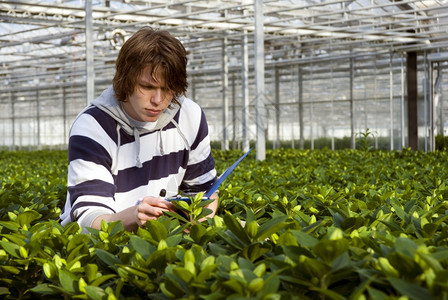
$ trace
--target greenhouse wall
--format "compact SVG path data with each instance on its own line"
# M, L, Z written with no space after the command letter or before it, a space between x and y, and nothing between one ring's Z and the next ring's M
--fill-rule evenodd
M141 26L151 26L169 30L182 41L188 52L189 89L186 94L202 106L209 122L211 139L220 149L237 148L261 138L266 138L268 147L314 148L323 146L333 149L344 147L358 148L358 140L367 133L376 149L399 150L409 146L408 122L407 53L417 53L418 127L419 150L433 151L435 137L448 134L448 105L444 99L448 89L448 8L439 2L430 4L417 1L401 4L388 1L337 1L317 3L305 1L262 1L264 24L264 106L266 110L266 124L256 124L254 3L250 1L226 1L219 7L207 2L169 3L153 1L102 1L93 4L93 46L86 38L85 2L74 1L29 3L25 1L0 4L1 34L6 42L0 48L0 60L2 67L0 74L0 147L8 149L66 149L71 124L81 110L92 100L87 98L87 83L94 83L94 98L110 85L114 74L114 63L121 44ZM86 71L87 50L92 45L94 77ZM264 137L256 134L261 126Z

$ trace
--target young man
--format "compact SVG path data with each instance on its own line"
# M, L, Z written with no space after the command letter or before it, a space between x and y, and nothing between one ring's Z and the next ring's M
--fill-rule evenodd
M190 195L205 190L216 181L215 164L211 152L207 123L202 109L195 103L184 96L188 86L186 69L187 61L185 48L179 41L167 32L144 27L126 41L119 52L113 84L78 115L71 128L69 142L68 191L66 203L61 215L61 221L63 225L75 220L83 227L100 228L101 221L121 221L127 230L132 231L145 224L148 219L157 219L165 211L174 210L174 205L158 196L161 190L165 188L167 197L176 195L178 191ZM208 206L215 214L217 207L217 194L210 197L216 200Z

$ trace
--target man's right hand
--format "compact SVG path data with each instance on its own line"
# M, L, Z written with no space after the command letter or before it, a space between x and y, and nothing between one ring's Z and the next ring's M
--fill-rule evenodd
M121 221L125 229L129 231L135 231L139 227L144 227L148 219L155 220L162 215L164 211L175 211L175 206L168 201L158 197L147 196L141 199L138 204L130 207L124 210L114 214L106 214L98 216L92 223L91 227L97 229L101 229L101 221L105 220L106 222Z
M175 211L175 206L170 202L166 200L162 199L158 197L147 196L142 199L137 206L137 209L135 213L135 219L138 226L143 227L145 226L147 220L152 219L150 220L155 220L162 215L166 211Z

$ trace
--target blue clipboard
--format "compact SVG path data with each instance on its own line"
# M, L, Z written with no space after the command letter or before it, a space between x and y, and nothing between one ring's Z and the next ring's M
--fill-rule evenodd
M232 172L241 161L251 152L253 148L251 148L236 161L220 175L214 184L205 191L203 196L203 200L207 200L210 196L214 194L221 184ZM181 200L190 202L191 200L190 198L186 197L174 197L170 198L165 199L171 201L176 201Z

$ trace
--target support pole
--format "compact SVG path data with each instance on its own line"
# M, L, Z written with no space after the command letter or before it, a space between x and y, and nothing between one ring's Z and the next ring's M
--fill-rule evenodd
M409 147L413 150L418 150L418 135L417 100L417 56L416 52L407 52L406 72L407 82L408 106L408 131Z
M331 66L331 92L332 90L331 97L331 117L330 119L332 124L330 125L331 127L331 149L334 150L335 150L335 128L334 130L335 125L334 104L334 97L335 93L333 93L334 89L334 75L333 73L334 65L332 61Z
M390 52L389 69L389 99L390 122L390 150L394 150L394 131L393 112L393 95L394 95L393 91L394 87L393 76L393 52Z
M66 87L62 86L61 85L62 92L62 96L63 100L62 104L63 110L63 123L62 121L63 127L63 145L60 146L66 148L65 146L69 145L68 144L67 124L67 102L68 96Z
M314 150L314 137L313 124L314 112L313 108L314 108L313 104L313 100L311 98L311 101L309 103L309 123L310 135L309 133L310 139L310 146L311 150ZM314 85L313 70L313 66L312 62L309 66L309 73L311 85L311 89L313 92L314 94Z
M242 147L244 152L248 151L250 146L249 143L248 129L249 123L249 68L248 47L248 43L247 30L244 30L242 46L242 106Z
M232 74L232 78L231 76L232 82L232 149L237 149L237 144L236 137L237 127L236 108L236 90L235 86L236 82L235 78L235 74Z
M275 67L275 112L276 132L276 141L274 145L274 149L280 148L280 78L279 71L278 67Z
M93 29L92 4L92 0L85 0L85 24L86 46L86 100L87 106L94 98L95 79L94 68L94 64Z
M265 160L265 151L266 153L265 144L266 144L265 137L265 122L266 116L264 98L264 34L263 29L264 25L263 14L263 0L255 0L254 6L255 14L255 73L256 99L256 126L257 130L256 149L256 160Z
M299 149L303 150L304 148L304 134L303 109L303 79L302 70L299 64L298 66L298 100L299 106L298 110L299 116Z
M401 135L401 145L400 150L403 150L405 146L405 119L404 115L405 111L405 80L404 71L403 60L404 58L402 54L400 61L401 61L401 92L400 113L401 119L400 125L401 131L400 129Z
M351 131L351 145L352 149L356 149L355 128L355 119L354 121L355 116L354 97L354 59L352 56L350 59L350 92L350 111Z
M434 86L434 96L435 100L436 100L434 104L438 107L439 111L438 112L438 134L442 136L444 136L444 123L443 106L444 108L443 101L443 89L441 88L443 80L442 63L438 62L437 76L436 79Z
M228 120L229 116L228 109L229 111L228 87L229 87L228 80L228 76L229 72L228 67L228 62L227 43L228 45L227 37L224 37L222 43L222 67L223 71L222 76L222 93L223 101L222 114L223 136L221 146L221 150L229 150L229 144L228 129L227 127L229 123Z
M430 145L430 149L428 150L432 152L435 151L435 124L434 105L435 87L433 83L434 83L434 65L435 63L431 61L430 64L430 73L429 77L430 79L429 84L430 82L429 88L430 92L429 105L429 119L430 129L429 133L430 141L429 139Z
M14 106L16 98L17 100L15 93L11 92L9 94L9 98L11 106L11 116L12 126L11 130L12 134L12 142L10 150L15 150L16 142L16 136L15 138L16 133L15 126L16 128L15 110L15 106Z
M37 150L41 150L41 129L40 110L40 100L39 83L36 92L36 109L37 133L36 131L37 139ZM38 78L37 80L39 80ZM31 141L30 142L31 144Z

